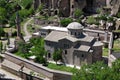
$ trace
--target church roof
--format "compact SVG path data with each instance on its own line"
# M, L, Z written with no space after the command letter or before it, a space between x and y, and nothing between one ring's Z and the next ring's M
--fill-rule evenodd
M81 46L77 49L76 50L88 52L90 50L90 46L84 45L79 45Z
M41 29L50 30L63 31L67 32L69 30L66 28L62 27L50 26L44 26L46 27L41 27Z
M88 36L82 37L84 38L77 38L73 37L66 32L58 31L52 31L45 39L45 40L54 42L58 42L59 40L66 39L72 42L80 41L89 42L93 42L91 41L95 38L94 37Z
M83 29L83 27L80 23L76 22L74 22L70 23L67 27L67 29Z
M45 40L54 42L58 42L61 38L65 38L63 37L69 34L67 32L57 31L52 31L49 35L45 37Z
M96 42L95 42L93 46L102 46L104 44L102 42L98 41Z

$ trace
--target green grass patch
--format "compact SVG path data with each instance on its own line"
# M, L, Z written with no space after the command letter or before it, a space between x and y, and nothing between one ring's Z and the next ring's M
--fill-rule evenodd
M30 23L27 27L27 30L31 33L33 33L35 29Z
M17 30L14 28L4 28L5 33L6 32L11 32L9 31L15 32Z
M108 56L108 52L110 50L107 48L103 48L103 52L102 56Z
M114 43L113 50L116 52L120 52L120 40L115 40Z
M71 72L71 73L75 71L76 70L78 70L76 68L68 67L64 65L58 65L51 63L49 63L47 67L51 69L63 71L67 72Z
M120 32L120 30L116 30L113 32Z
M25 59L28 59L29 57L33 55L33 54L28 53L24 53L16 52L15 55L21 57Z

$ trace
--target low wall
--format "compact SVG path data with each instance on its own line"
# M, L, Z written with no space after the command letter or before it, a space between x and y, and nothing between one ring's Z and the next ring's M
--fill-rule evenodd
M32 70L45 76L51 80L71 80L72 78L72 74L67 72L59 71L50 69L45 67L41 65L27 60L14 55L11 53L6 52L5 55L5 59L10 60L8 61L14 62L14 63L22 66L23 65L28 68Z

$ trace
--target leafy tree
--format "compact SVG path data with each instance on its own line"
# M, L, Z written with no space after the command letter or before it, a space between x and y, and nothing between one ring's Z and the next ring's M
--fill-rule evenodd
M57 61L62 59L62 52L59 48L58 50L55 50L53 54L53 59L56 63L57 65Z
M8 22L11 26L15 25L15 20L16 12L19 11L21 16L21 22L23 18L25 18L34 13L33 7L32 4L33 0L0 0L0 24L8 24ZM19 9L15 7L17 7L18 5Z
M41 64L45 65L46 63L46 55L47 53L44 48L44 39L42 38L31 38L30 40L30 44L31 42L33 47L30 49L32 54L36 56L35 62L41 63Z
M3 48L3 44L1 40L0 45L0 53L2 53Z
M120 12L118 12L117 15L118 18L120 18Z
M39 4L38 11L42 11L44 5L42 3L40 6Z
M102 15L97 18L100 20L108 21L107 20L107 15Z
M16 0L18 4L23 8L21 9L29 9L31 6L33 2L33 0L19 0L21 1Z
M26 43L22 41L21 41L19 42L18 43L18 51L23 54L27 54L29 51L29 46L30 48L29 44Z
M80 70L75 71L73 74L73 80L120 80L120 60L115 60L117 61L113 62L112 67L108 67L108 66L101 62L98 62L91 65L86 65L82 66Z
M113 22L114 20L114 18L112 17L108 17L107 21L109 22Z
M2 35L3 37L5 33L3 28L0 26L0 40Z
M0 24L1 24L5 23L6 19L6 15L7 13L5 8L0 7Z
M7 0L0 0L0 7L5 7L6 3L7 5Z
M63 27L65 27L70 23L74 21L70 18L65 18L61 20L60 23Z

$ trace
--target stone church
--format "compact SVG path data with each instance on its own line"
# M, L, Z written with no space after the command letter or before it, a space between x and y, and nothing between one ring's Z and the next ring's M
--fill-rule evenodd
M80 66L84 64L90 64L94 62L98 61L102 59L102 45L104 45L100 42L96 40L96 38L89 36L88 35L84 33L83 29L84 27L80 24L76 22L74 22L70 23L67 27L68 31L67 32L63 31L53 31L46 36L45 39L45 48L48 53L47 58L49 61L53 61L52 56L53 52L57 49L61 49L62 51L62 62L67 65Z

